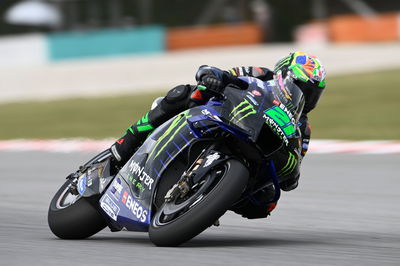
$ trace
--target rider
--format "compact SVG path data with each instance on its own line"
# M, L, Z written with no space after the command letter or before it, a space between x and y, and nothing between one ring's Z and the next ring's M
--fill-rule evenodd
M169 119L181 112L193 106L204 104L216 93L223 93L225 87L229 84L245 89L249 85L237 77L248 76L257 78L265 81L274 79L276 84L288 79L295 83L302 91L304 96L305 102L303 110L299 119L299 123L302 140L302 146L301 157L298 161L299 165L302 158L307 152L311 131L308 121L307 115L311 110L315 108L321 94L325 87L325 69L316 57L307 55L303 52L294 52L278 61L273 71L263 67L237 67L233 68L228 71L224 71L214 67L204 65L200 67L195 76L197 82L204 86L180 85L170 90L157 106L145 114L139 121L128 128L125 135L114 143L111 147L111 151L115 165L120 167L124 165L151 132L156 128ZM233 210L246 218L260 218L268 216L275 206L274 204L269 204L270 198L265 191L260 191L256 197L256 203L248 201L239 208ZM281 190L288 191L295 189L298 185L299 173L298 171L291 174L291 176L280 184Z

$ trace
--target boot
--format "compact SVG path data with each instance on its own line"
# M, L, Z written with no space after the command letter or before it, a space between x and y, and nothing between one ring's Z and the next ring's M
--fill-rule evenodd
M147 113L135 124L128 128L126 134L112 145L110 150L113 155L115 164L116 166L121 167L126 163L151 132L158 126L180 112L185 110L188 106L190 98L191 86L187 85L179 85L169 91L163 99L153 106L151 110Z
M243 202L238 205L234 206L231 210L238 214L239 214L246 218L251 219L264 218L270 215L276 206L276 202L271 202L274 197L275 193L275 188L271 185L258 192L250 198Z
M134 153L141 145L154 128L148 121L148 117L149 113L146 113L138 122L130 127L127 131L125 135L118 140L111 146L110 150L113 156L112 162L112 166L117 166L115 167L121 168L131 157Z
M297 188L300 175L301 174L296 174L298 175L289 178L284 181L281 182L280 185L281 190L286 191L290 191L295 189L296 188Z

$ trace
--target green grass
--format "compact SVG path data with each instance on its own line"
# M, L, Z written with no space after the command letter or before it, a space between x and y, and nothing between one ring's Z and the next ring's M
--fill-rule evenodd
M162 96L162 92L143 95L130 95L115 97L83 99L63 100L44 102L14 103L0 105L0 139L31 138L60 138L85 137L99 139L109 137L117 138L123 135L128 127L139 119L148 109L154 98Z
M367 73L355 75L333 77L328 80L327 87L323 95L317 108L310 113L310 119L313 130L313 138L328 139L352 139L356 140L367 139L387 139L400 140L400 132L400 70L393 70L377 73Z
M164 94L160 92L142 95L128 95L116 97L64 100L44 102L33 102L0 104L0 139L29 138L68 138L72 137L105 138L109 137L116 138L122 135L127 127L138 120L148 109L153 99ZM369 73L354 75L332 77L328 79L327 88L317 108L310 115L310 121L313 128L313 138L324 139L400 139L400 93L399 82L400 70L393 70L380 73Z

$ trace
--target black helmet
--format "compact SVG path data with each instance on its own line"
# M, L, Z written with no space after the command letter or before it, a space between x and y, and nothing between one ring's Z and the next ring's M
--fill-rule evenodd
M274 79L292 79L295 84L303 91L305 102L303 113L307 113L314 109L325 87L325 81L326 73L325 69L321 63L316 57L307 55L303 52L295 52L279 60L275 66L274 71Z

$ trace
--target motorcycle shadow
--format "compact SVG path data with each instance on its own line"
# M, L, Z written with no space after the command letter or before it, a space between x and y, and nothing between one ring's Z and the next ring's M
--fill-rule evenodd
M323 242L309 239L280 239L268 237L256 237L258 238L243 236L226 236L204 235L193 239L181 245L180 248L193 248L216 247L254 247L287 246L295 246L316 245L321 244ZM96 242L98 241L117 244L124 244L146 246L150 246L154 247L153 243L148 238L147 234L137 234L131 235L112 236L95 236L84 241Z
M98 242L100 242L114 244L122 244L122 245L126 244L133 245L150 246L154 246L154 245L149 239L148 235L145 233L136 233L130 234L125 232L118 235L118 233L112 233L112 235L96 236L94 236L83 241Z
M257 237L258 238L244 237L228 237L230 236L222 237L217 237L207 236L209 237L196 238L182 245L181 247L199 248L208 247L254 247L287 246L299 246L321 244L314 241L307 240L289 239L276 239L267 237L263 238Z

